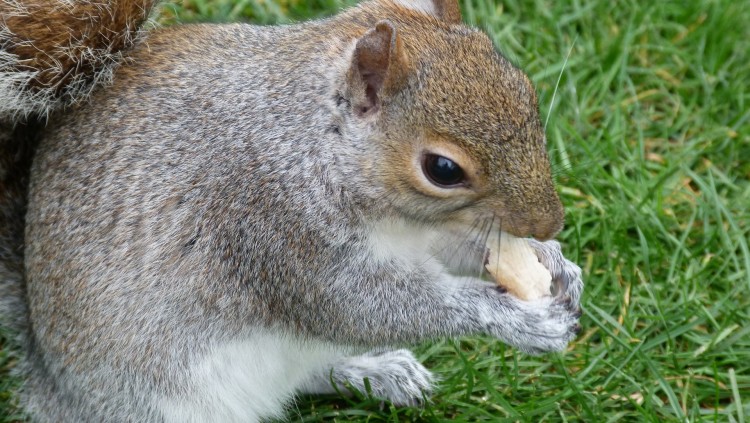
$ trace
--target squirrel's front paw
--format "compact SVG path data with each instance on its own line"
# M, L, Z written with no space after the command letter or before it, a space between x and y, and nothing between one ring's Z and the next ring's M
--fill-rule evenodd
M529 303L526 312L529 316L533 316L531 320L536 321L530 342L524 345L519 345L519 349L530 354L539 354L550 351L563 351L571 341L575 339L581 329L579 319L582 313L577 301L567 295L563 295L553 298L549 298Z
M556 241L550 241L542 242L534 240L529 240L530 245L535 251L541 263L550 271L556 291L556 297L561 298L568 297L571 303L577 307L579 305L584 285L582 278L582 272L579 266L564 257L561 248L560 243Z
M333 366L326 374L318 376L317 386L313 387L309 384L305 390L309 393L327 393L340 392L345 393L349 390L355 390L361 393L367 392L364 379L368 380L371 394L375 397L387 400L398 406L412 406L421 404L424 398L430 394L432 390L434 379L430 371L425 368L408 349L397 350L372 352L362 355L344 358ZM332 386L331 381L337 386Z
M495 288L491 288L490 295L496 296L505 306L489 316L488 332L520 350L530 354L539 354L547 352L564 350L580 331L581 327L578 323L581 313L577 303L568 296L548 297L530 301L523 301Z
M499 338L525 352L532 354L539 354L550 351L561 351L574 339L581 329L578 321L581 315L580 302L583 286L580 267L564 257L559 243L555 241L540 242L530 239L530 244L541 262L550 272L554 286L554 296L546 296L538 299L527 301L520 300L512 295L496 288L488 290L490 296L503 306L494 307L489 315L489 332Z

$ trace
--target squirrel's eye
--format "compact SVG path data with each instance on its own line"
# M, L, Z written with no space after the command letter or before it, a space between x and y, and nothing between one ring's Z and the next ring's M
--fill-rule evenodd
M431 154L424 154L422 162L423 172L432 183L440 187L447 188L455 187L461 185L465 180L464 172L458 164L447 158L439 155Z

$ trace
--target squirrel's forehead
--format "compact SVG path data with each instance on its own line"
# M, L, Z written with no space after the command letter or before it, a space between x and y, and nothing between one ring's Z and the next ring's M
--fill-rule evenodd
M536 94L528 77L518 68L500 54L486 35L480 32L473 32L466 35L439 37L437 41L427 48L431 50L420 60L419 71L419 86L424 96L431 97L424 99L432 103L447 96L452 96L480 107L485 108L489 111L521 105L525 108L531 103L536 103ZM455 42L467 38L470 42Z
M453 61L454 65L425 69L420 81L419 87L414 94L418 104L416 109L425 114L421 118L430 126L443 132L461 134L476 139L506 139L517 138L520 130L538 122L538 105L533 87L524 73L507 62L499 62L492 58L482 60L475 59L462 63L458 60Z

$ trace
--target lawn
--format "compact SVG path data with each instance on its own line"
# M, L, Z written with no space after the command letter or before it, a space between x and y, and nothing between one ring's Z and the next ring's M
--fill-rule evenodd
M436 393L424 408L396 408L372 398L300 398L290 410L291 421L588 421L683 421L750 422L750 118L750 6L733 0L697 0L689 2L544 0L510 1L468 0L462 3L465 22L485 29L505 55L528 72L538 88L558 188L566 208L566 228L559 236L568 257L582 265L586 282L581 336L563 353L531 358L488 338L437 341L416 347L419 357L442 378ZM266 24L296 21L329 14L348 3L340 1L186 0L162 7L162 23L249 20ZM0 407L8 408L7 394L0 394ZM11 365L0 352L0 367Z

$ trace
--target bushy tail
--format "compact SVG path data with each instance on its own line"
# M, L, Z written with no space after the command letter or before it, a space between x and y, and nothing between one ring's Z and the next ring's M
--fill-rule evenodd
M0 119L20 116L45 115L55 108L84 98L98 83L109 80L113 69L122 59L124 52L134 44L142 26L154 4L155 0L0 0L0 87Z
M19 334L25 332L27 312L23 279L23 233L29 170L35 144L36 130L51 112L86 98L94 88L110 80L114 70L137 40L156 0L0 0L0 324Z

